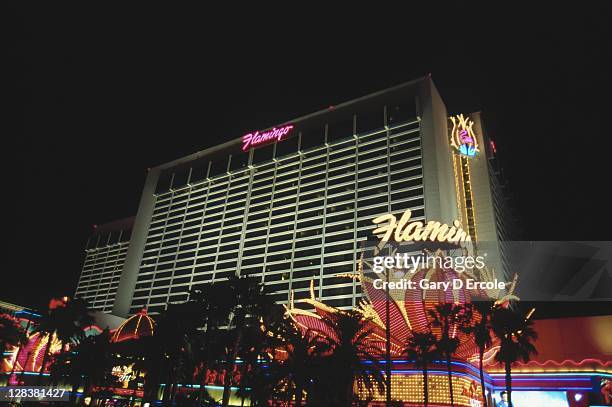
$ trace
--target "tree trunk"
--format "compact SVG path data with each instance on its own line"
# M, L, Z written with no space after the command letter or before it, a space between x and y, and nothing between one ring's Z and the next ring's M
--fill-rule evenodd
M172 389L171 393L170 398L171 405L174 405L178 388L179 367L178 366L174 368L174 374L172 380Z
M83 391L82 398L83 400L89 395L90 391L93 387L92 384L92 380L88 377L86 376L83 382ZM90 405L96 405L95 402L96 402L96 398L92 396L91 398Z
M345 397L346 407L351 407L352 405L353 391L354 382L354 378L351 378L348 382L346 388L346 393Z
M508 399L508 403L509 407L513 407L512 400L512 394L511 396L512 390L511 368L511 363L506 361L505 366L505 374L506 388Z
M390 269L386 267L386 288L385 295L386 293L385 302L385 372L385 395L386 407L390 407L391 403L391 336L390 313L390 299L391 299L389 286L390 278Z
M231 381L231 373L233 370L237 356L242 337L242 326L237 326L237 335L234 344L233 348L230 353L229 357L227 361L226 373L224 379L224 386L222 404L223 407L227 407L229 404Z
M53 334L54 333L49 333L49 335L43 356L43 358L40 371L37 380L37 385L41 385L45 366L47 362L48 356L50 353L50 348L52 340Z
M168 375L166 378L164 388L162 395L162 405L166 406L170 404L170 400L172 387L173 377L173 367L170 367L169 372L168 370Z
M16 364L17 366L18 361L22 348L22 346L20 345L17 350L17 352L11 368L11 371L9 377L7 381L7 385L11 385L11 380L15 374ZM1 350L1 346L0 348Z
M31 354L32 356L32 351L30 350L27 355L26 358L26 362L25 360L23 367L22 365L22 370L20 375L20 379L18 381L17 385L19 385L19 382L24 382L25 369L26 369L27 364L30 360Z
M484 348L480 348L479 351L479 363L481 388L483 400L483 405L484 407L488 407L488 402L486 396L485 382L484 377L483 362L484 352Z
M303 387L302 383L297 384L296 382L295 393L296 393L295 400L295 405L299 407L300 406L302 405L302 399Z
M80 382L76 382L72 384L71 388L71 392L69 396L69 404L72 405L76 405L77 394L76 394L80 385Z
M206 364L203 364L199 380L200 387L198 393L198 400L201 405L203 400L204 399L205 385L206 373L208 369L207 370Z
M427 364L425 364L423 368L423 385L424 403L424 407L428 407L428 395L429 397L428 390L428 373Z
M449 387L451 406L455 407L454 406L454 396L452 378L452 370L451 359L450 354L447 354L446 358L448 375Z

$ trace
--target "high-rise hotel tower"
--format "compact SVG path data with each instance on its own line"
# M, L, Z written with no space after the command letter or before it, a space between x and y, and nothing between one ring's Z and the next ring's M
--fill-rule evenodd
M112 311L114 303L129 245L132 226L135 218L126 218L94 227L94 232L89 238L85 248L85 259L76 291L76 296L85 299L93 310L108 312Z
M278 302L307 297L312 280L318 299L332 306L353 307L362 295L359 281L337 277L343 273L354 273L359 259L361 242L372 236L372 218L385 213L401 214L411 208L413 220L436 220L450 224L457 218L476 241L498 242L506 236L501 188L494 175L494 144L484 135L479 114L449 117L445 105L429 76L407 83L267 128L257 129L228 142L151 169L147 177L114 301L113 313L122 316L135 313L145 306L152 312L160 312L167 303L185 300L191 288L225 279L233 273L260 277ZM489 258L503 271L502 249Z

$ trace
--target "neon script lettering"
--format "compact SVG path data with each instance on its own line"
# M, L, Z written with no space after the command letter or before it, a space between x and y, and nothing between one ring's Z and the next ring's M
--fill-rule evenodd
M242 137L243 146L242 147L242 151L247 151L250 147L255 147L271 140L280 141L284 135L286 135L293 129L294 125L288 125L278 128L273 128L268 131L260 133L259 131L252 133L247 134Z
M456 219L451 226L434 221L430 221L425 225L423 222L417 221L410 222L411 216L411 210L407 209L398 222L393 214L385 214L374 219L373 223L377 225L385 222L387 223L377 227L372 233L378 236L383 233L381 240L377 248L379 252L392 237L399 243L403 241L430 241L447 242L465 248L470 252L472 252L471 236L461 228L461 223Z

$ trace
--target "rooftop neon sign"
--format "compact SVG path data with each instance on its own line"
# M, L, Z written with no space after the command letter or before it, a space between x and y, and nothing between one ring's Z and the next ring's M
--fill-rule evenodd
M282 137L290 133L294 127L293 125L288 125L278 128L275 127L270 130L263 132L255 131L257 132L245 134L242 138L242 151L248 151L252 147L256 147L266 143L272 140L281 141Z

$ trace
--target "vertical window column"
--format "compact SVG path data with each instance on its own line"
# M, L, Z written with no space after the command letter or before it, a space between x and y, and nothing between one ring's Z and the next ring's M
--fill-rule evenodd
M154 283L158 274L158 269L157 271L160 256L163 249L163 245L166 234L165 231L168 224L170 213L170 208L171 208L174 196L174 192L172 189L170 193L170 198L168 201L168 209L165 213L164 222L160 232L162 234L159 245L157 257L156 255L155 260L155 267L150 279L151 279L151 285L149 288L149 295L147 296L147 300L146 304L148 308L152 301L151 297ZM157 202L156 202L155 206L157 206ZM157 201L157 196L155 200ZM172 180L174 176L173 174Z
M197 263L198 253L200 249L200 239L203 233L203 227L206 215L207 206L211 188L211 184L209 176L212 162L209 162L205 178L206 185L204 193L205 194L205 198L202 211L202 215L199 227L198 234L198 239L196 253L193 260L192 271L190 286L190 290L192 290L195 271L195 268Z
M303 152L301 149L299 152L299 163L297 183L296 194L296 201L295 206L296 208L294 216L293 231L291 245L291 258L289 274L288 299L292 296L293 272L295 249L295 244L296 236L297 224L299 209L300 193L301 181L302 177L301 176L303 161ZM302 135L300 132L299 136L300 138L299 145L301 145L301 139Z
M275 161L272 179L272 188L270 198L270 206L269 213L266 225L266 233L264 251L263 266L261 276L261 282L264 283L265 281L267 265L268 251L269 240L271 223L272 219L272 215L274 210L274 197L276 186L276 180L279 164L275 158L274 162Z
M221 220L219 224L219 235L218 235L216 248L214 266L213 270L212 283L216 282L216 277L218 266L218 260L220 252L221 241L223 236L222 229L223 231L223 225L225 218L225 209L227 206L228 198L230 190L231 177L229 174L227 177L227 186L225 194L222 213Z
M325 138L326 152L325 175L323 205L323 220L321 238L321 250L319 278L319 283L318 292L319 290L318 298L322 298L323 294L323 286L324 264L326 227L327 211L328 184L329 182L329 165L330 149L329 144L327 141L327 132L328 128L326 124L326 133Z

